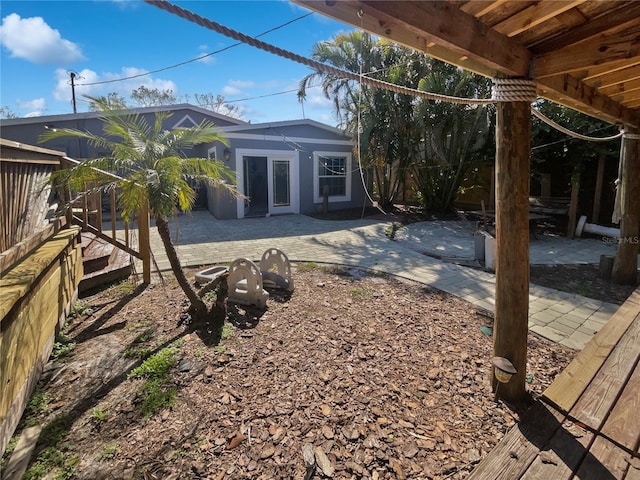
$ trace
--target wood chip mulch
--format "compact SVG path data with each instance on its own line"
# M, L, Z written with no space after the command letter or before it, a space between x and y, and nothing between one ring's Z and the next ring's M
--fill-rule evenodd
M295 292L289 294L272 290L266 312L238 309L229 318L236 323L230 336L215 346L177 322L184 309L183 296L173 281L167 286L155 284L124 299L115 298L111 288L83 299L93 310L67 326L67 334L78 342L74 353L63 362L49 363L41 388L49 392L52 408L42 423L66 414L69 428L64 440L68 455L79 455L73 478L179 479L463 479L518 420L518 414L502 403L495 403L489 384L492 338L486 334L493 320L478 313L472 304L419 284L338 269L300 265L294 270ZM180 363L172 372L171 383L178 391L175 404L145 421L139 411L136 392L141 380L127 380L126 373L136 361L123 355L128 347L157 349L180 337ZM529 342L528 389L536 397L569 362L576 352L531 334ZM151 331L144 343L133 343L146 329ZM106 419L96 420L95 408L108 415Z

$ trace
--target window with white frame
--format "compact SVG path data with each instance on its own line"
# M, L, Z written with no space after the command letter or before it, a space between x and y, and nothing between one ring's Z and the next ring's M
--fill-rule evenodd
M207 158L211 160L216 160L217 158L217 147L215 146L211 147L210 147L207 152Z
M314 195L316 203L322 203L325 190L328 192L328 198L329 202L349 201L351 198L351 154L344 152L314 152Z

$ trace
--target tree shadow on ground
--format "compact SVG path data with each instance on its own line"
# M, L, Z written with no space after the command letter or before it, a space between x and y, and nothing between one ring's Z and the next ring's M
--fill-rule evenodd
M124 296L117 301L110 309L96 317L95 320L74 336L74 341L80 343L95 337L113 332L114 330L125 327L126 322L121 322L106 329L100 329L104 325L128 303L134 298L140 295L146 289L148 285L142 284L136 287L133 292ZM70 327L67 331L68 334L73 334L75 329L87 323L87 319L75 325ZM100 309L104 306L109 305L106 303L97 307ZM94 315L90 314L91 318Z

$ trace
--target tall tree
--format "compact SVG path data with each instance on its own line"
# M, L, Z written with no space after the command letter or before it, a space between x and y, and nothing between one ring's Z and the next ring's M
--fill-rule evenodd
M109 106L112 110L123 109L127 109L127 103L124 97L122 97L119 93L115 92L110 92L105 96L95 97L101 102L91 101L89 103L89 111L98 111L101 109L101 105L105 104Z
M301 80L298 96L303 101L308 88L320 84L325 96L333 100L335 113L342 127L359 140L359 164L373 172L375 192L381 205L389 207L405 188L405 182L411 173L419 183L418 190L426 208L449 209L471 158L486 145L490 133L485 109L462 107L420 99L410 95L399 94L318 70ZM420 88L436 93L456 94L474 97L486 93L488 82L415 51L384 40L377 40L369 34L357 31L337 34L333 39L315 44L311 55L316 60L353 73L360 73L383 81L416 89Z
M0 107L0 118L11 119L18 118L17 114L16 114L12 111L10 107L6 106L2 107Z
M204 94L198 94L194 94L197 105L201 107L221 114L229 117L241 119L242 117L239 106L228 103L224 97L220 94L216 95L210 93Z
M131 92L131 98L141 107L168 105L176 104L177 98L171 89L161 90L157 88L148 88L144 86L141 86Z
M492 149L493 115L492 109L488 107L427 100L420 100L417 104L415 120L416 130L420 131L422 136L418 145L418 159L411 165L419 200L425 209L441 213L448 213L452 208L458 191L466 174L470 172L473 166L483 162L492 163L494 155ZM454 66L434 60L430 60L430 72L420 83L421 90L466 98L484 98L490 95L490 85L488 81Z
M191 307L197 318L205 319L208 313L206 305L188 281L181 266L170 234L169 220L176 212L177 207L188 212L194 206L195 192L187 179L224 186L235 192L233 185L234 174L219 161L187 156L187 152L194 146L205 142L226 141L211 123L206 121L195 127L166 130L163 123L171 114L162 112L157 113L152 124L138 114L126 114L112 109L104 99L88 98L100 107L104 136L73 129L49 130L40 137L41 142L68 136L84 139L101 151L110 152L104 156L83 160L77 166L58 172L53 178L53 182L68 186L80 192L88 183L106 188L119 188L118 202L124 219L131 219L143 206L148 205L177 281L191 303ZM116 173L121 179L117 180L100 172Z
M620 140L605 142L590 142L572 137L558 130L534 116L532 120L532 153L531 158L532 176L535 180L545 173L553 174L553 180L560 185L553 185L552 196L569 196L571 185L571 177L584 171L595 170L600 157L606 158L608 164L617 166L620 147ZM560 125L572 131L583 135L595 137L604 137L616 134L619 130L617 126L591 117L574 110L549 101L539 100L536 107L543 114ZM594 179L584 178L583 185ZM608 195L614 195L614 191L610 191Z
M410 161L411 139L407 132L411 129L414 99L410 96L375 88L322 71L318 71L304 78L300 83L299 98L304 101L307 88L320 84L325 96L333 100L335 113L342 127L359 139L359 161L362 167L372 170L376 193L382 206L390 207L403 185L407 166ZM332 40L317 43L313 48L312 57L319 62L328 63L338 68L355 73L362 73L377 79L416 88L425 70L424 55L384 40L378 40L366 33L355 31L337 34Z

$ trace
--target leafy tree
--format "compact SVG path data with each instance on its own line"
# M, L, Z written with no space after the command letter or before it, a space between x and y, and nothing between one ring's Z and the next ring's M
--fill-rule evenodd
M603 142L590 142L572 137L558 130L534 116L532 123L532 174L534 178L550 171L565 177L567 181L563 184L561 191L556 190L555 196L563 196L568 194L570 189L569 177L579 174L588 166L595 166L599 157L603 156L616 165L619 152L619 141ZM618 127L609 123L602 121L555 103L543 100L538 100L536 107L543 114L560 125L572 131L583 135L595 137L603 137L614 135L618 132Z
M458 191L466 174L471 171L471 167L480 163L493 161L493 144L488 140L492 138L493 126L493 108L428 100L421 100L417 106L416 117L416 124L423 135L420 141L418 160L411 165L420 203L427 210L443 213L449 212L452 208ZM490 86L489 82L471 73L442 62L431 60L431 72L421 81L420 89L427 91L465 98L483 98L489 96Z
M105 96L95 97L101 102L99 103L90 99L89 106L89 111L100 111L101 107L99 106L102 104L108 105L110 109L115 110L128 108L126 100L119 93L115 92L110 92Z
M226 99L221 94L215 95L210 93L204 94L196 94L194 95L196 102L196 104L201 107L233 118L241 119L242 117L238 106L227 103Z
M480 157L490 135L491 125L486 108L460 106L425 100L362 84L319 70L301 80L298 96L303 101L307 88L319 84L325 96L333 100L335 113L342 127L360 140L360 164L373 172L375 189L381 204L389 208L404 187L409 173L413 174L424 207L441 211L449 210L470 163ZM312 57L316 60L353 73L363 72L368 76L391 83L437 93L470 97L488 97L489 82L477 76L430 58L424 54L360 32L338 33L332 40L317 43L313 48Z
M143 206L148 205L177 281L191 303L191 308L197 319L204 320L208 315L207 306L187 280L170 235L169 220L176 212L176 207L188 212L194 204L195 192L187 179L225 186L235 192L235 188L225 182L234 180L233 173L220 162L202 158L187 157L186 152L194 146L202 143L218 141L226 143L211 123L206 121L195 127L165 130L163 124L170 114L162 112L156 114L155 121L151 124L142 116L114 111L104 99L90 98L100 109L104 136L73 129L49 130L40 137L41 142L68 136L84 139L99 150L110 152L104 156L84 160L72 168L61 171L51 179L56 184L68 186L79 192L88 184L97 185L103 188L119 188L118 202L124 219L131 219ZM117 180L103 172L117 173L122 179ZM223 317L221 322L217 318L215 326L220 328L224 321Z
M18 118L18 115L13 112L8 106L3 106L5 107L0 107L0 118L10 119L17 118Z
M371 169L378 198L382 206L389 207L403 186L408 165L411 161L411 134L413 110L415 101L413 97L375 88L325 72L317 71L301 80L298 96L302 101L306 95L306 89L319 83L325 96L333 100L335 113L342 127L360 140L360 155L358 160L363 167ZM426 57L422 54L384 40L377 40L365 32L338 33L332 40L315 44L311 56L316 60L355 73L364 72L374 78L415 88L425 73Z
M131 99L138 104L138 106L143 107L167 105L176 104L177 98L171 89L161 90L157 88L153 88L151 89L144 86L141 86L131 92Z

